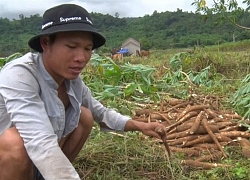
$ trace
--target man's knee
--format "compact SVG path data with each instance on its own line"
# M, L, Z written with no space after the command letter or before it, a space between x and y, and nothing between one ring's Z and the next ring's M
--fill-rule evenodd
M79 121L80 122L78 123L86 128L89 127L87 128L92 128L94 124L94 119L92 113L88 108L81 106L81 112Z
M14 129L14 127L7 130L1 135L0 136L0 155L5 157L6 158L14 160L12 161L17 163L19 162L23 164L23 165L27 163L27 165L31 162L27 154L27 152L24 146L24 144L23 140L15 127Z
M29 157L28 156L26 150L24 146L23 140L15 127L14 129L14 127L7 130L2 134L0 136L0 179L28 179L32 179L33 175L33 164Z

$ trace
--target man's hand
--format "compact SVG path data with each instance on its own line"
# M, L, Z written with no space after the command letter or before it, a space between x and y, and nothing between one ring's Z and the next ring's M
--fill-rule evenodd
M158 138L158 139L162 139L161 135L155 131L157 130L155 129L160 128L166 130L166 127L160 123L158 122L153 122L149 123L141 122L134 120L130 120L126 123L125 130L126 131L140 131L144 134L148 136L152 136Z
M126 123L125 130L126 131L140 131L144 134L148 136L151 136L162 140L166 149L167 152L170 158L170 149L167 143L166 138L166 127L160 123L158 122L153 122L149 123L141 122L134 120L130 120Z

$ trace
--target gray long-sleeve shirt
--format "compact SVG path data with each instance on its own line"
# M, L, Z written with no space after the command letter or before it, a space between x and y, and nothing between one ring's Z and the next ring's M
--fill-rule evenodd
M83 106L90 109L96 122L104 122L110 129L123 131L126 123L130 118L105 107L98 101L93 98L89 89L83 82L80 77L74 80L66 80L67 93L71 104L65 112L64 105L58 97L57 89L58 85L48 73L43 65L42 54L29 53L13 61L4 66L0 73L0 135L11 126L15 126L20 134L24 141L24 145L30 158L36 166L45 179L53 180L54 179L80 179L79 176L72 165L59 147L58 141L74 130L78 124L80 113L80 107Z

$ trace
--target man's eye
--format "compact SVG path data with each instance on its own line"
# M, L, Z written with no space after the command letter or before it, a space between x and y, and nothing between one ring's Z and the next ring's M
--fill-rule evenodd
M72 49L76 47L75 46L69 45L66 46L70 48Z

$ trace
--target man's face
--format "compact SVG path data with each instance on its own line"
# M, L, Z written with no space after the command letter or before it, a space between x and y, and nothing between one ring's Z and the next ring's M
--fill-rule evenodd
M57 82L57 83L61 83L64 79L76 79L86 65L89 61L91 57L93 44L92 34L85 32L65 32L56 34L56 38L54 43L51 43L48 36L41 38L41 42L43 49L43 58L44 64L46 69L50 74Z

